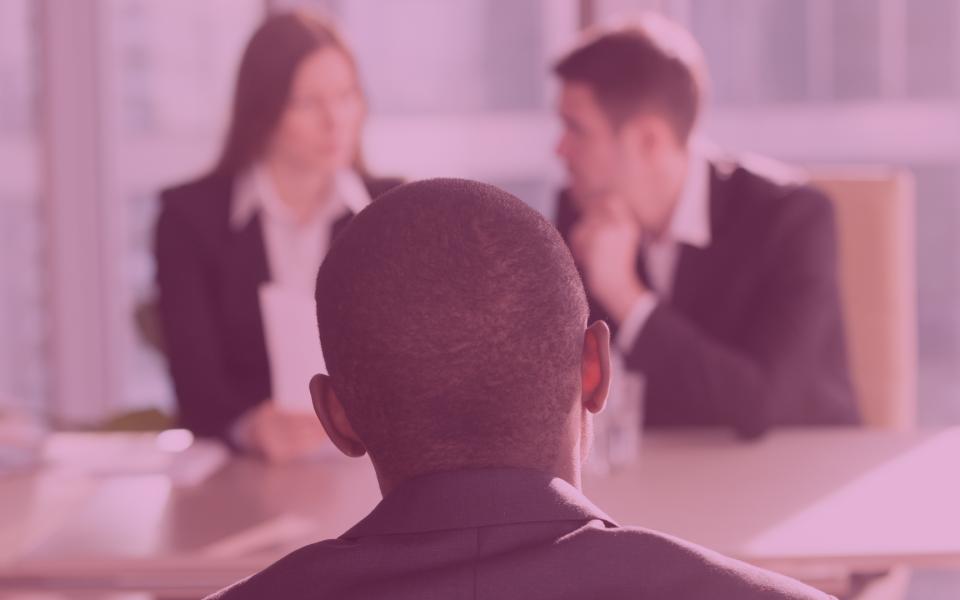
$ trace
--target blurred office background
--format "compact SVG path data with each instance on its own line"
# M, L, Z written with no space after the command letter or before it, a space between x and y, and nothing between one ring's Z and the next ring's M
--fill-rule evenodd
M919 365L919 423L960 423L960 237L960 41L960 3L956 0L592 0L393 0L0 0L0 375L0 399L62 424L91 424L119 412L154 407L169 412L173 400L160 355L149 346L135 317L137 306L152 296L151 236L158 188L200 173L212 162L223 133L235 70L243 44L266 11L303 5L336 18L357 50L373 111L366 142L368 160L376 172L407 176L462 175L503 185L547 214L562 174L552 152L557 130L551 110L555 87L547 69L583 25L612 20L640 9L658 9L688 25L705 48L712 75L712 103L702 128L708 137L730 149L757 152L800 164L879 164L907 167L916 178Z

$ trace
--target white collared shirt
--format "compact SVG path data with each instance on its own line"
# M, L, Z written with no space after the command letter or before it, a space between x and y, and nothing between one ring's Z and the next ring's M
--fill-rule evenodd
M292 210L281 200L271 177L264 166L258 164L237 178L231 204L230 225L233 230L243 229L259 213L266 256L272 282L290 290L313 296L319 267L329 248L333 223L348 213L357 213L370 204L371 199L361 178L352 170L341 171L335 177L330 197L323 207L315 211L306 222L298 222ZM235 443L247 449L253 444L250 417L256 409L252 408L245 413L232 426L230 434Z
M666 230L663 235L646 246L645 257L647 271L656 293L648 292L638 299L619 328L615 346L624 354L629 352L650 316L660 301L669 299L672 295L680 251L683 244L699 248L706 248L711 243L710 216L710 163L705 154L692 147L689 164L683 188Z
M335 176L330 198L322 207L314 212L306 222L298 222L292 210L281 200L271 177L263 165L256 165L237 179L231 208L230 223L234 230L244 228L256 214L260 215L264 244L271 281L283 287L313 295L318 269L329 248L332 225L339 219L351 212L356 214L372 202L361 179L353 170L343 170Z

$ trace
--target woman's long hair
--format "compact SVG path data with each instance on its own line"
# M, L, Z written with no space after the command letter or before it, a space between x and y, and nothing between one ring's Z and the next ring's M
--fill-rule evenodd
M264 21L251 38L244 52L238 71L230 123L222 150L213 172L232 177L245 170L261 157L286 107L296 71L301 62L315 51L326 48L333 48L341 52L352 66L359 85L359 75L354 55L332 25L314 16L299 11L272 15ZM364 171L359 145L353 166L363 175Z

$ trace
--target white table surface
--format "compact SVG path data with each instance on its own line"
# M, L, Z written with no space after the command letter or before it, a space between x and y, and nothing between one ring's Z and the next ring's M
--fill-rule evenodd
M780 430L756 442L741 442L726 432L710 430L646 433L638 461L606 476L586 474L583 489L592 500L623 525L638 525L666 532L762 566L788 572L824 568L879 570L901 565L960 568L960 428L907 433L840 428ZM207 481L194 487L175 486L165 474L87 475L67 469L44 469L0 476L0 591L41 587L83 589L211 590L259 569L291 549L316 540L338 536L370 511L380 497L371 466L364 460L342 459L272 468L253 460L233 459Z

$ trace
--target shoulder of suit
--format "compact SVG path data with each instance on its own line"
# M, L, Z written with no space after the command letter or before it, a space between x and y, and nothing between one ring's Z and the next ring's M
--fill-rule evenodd
M226 219L232 199L234 178L226 175L216 174L208 174L199 178L164 189L160 192L161 206L163 211L181 214L192 220L209 218L213 218L217 220Z
M714 168L716 180L720 187L731 192L726 194L728 201L739 203L753 211L760 211L772 214L802 212L811 210L827 214L832 210L829 200L824 193L811 185L809 173L804 169L767 157L751 154L744 154L731 157L716 158L711 161Z
M363 182L371 199L374 200L383 194L404 183L404 179L397 177L377 177L366 175L363 178Z
M227 600L256 599L282 596L291 599L325 597L324 593L330 594L339 585L361 577L369 565L355 552L349 551L357 544L340 540L326 540L305 546L286 555L264 569L211 596L206 600Z
M628 586L634 577L645 588L652 585L663 591L665 596L680 589L690 592L701 590L704 597L733 597L751 599L827 600L829 596L795 580L761 569L678 538L655 531L637 527L621 527L611 528L585 527L582 532L597 539L589 545L591 554L606 555L605 549L609 548L609 559L606 564L614 571L605 575L612 581L617 579Z
M760 155L747 153L743 154L719 156L711 159L717 177L720 181L732 184L747 185L751 187L765 188L774 194L778 191L785 193L809 183L809 175L804 169L781 161Z

